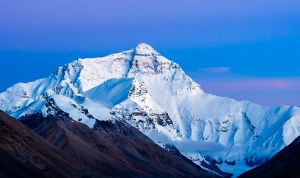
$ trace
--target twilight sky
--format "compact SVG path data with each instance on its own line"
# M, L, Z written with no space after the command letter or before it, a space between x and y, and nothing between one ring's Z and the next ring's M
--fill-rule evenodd
M146 42L167 58L178 63L184 70L189 75L202 86L205 91L216 95L232 97L238 100L248 100L263 105L300 105L300 0L294 0L208 0L145 0L91 0L87 1L77 0L13 0L1 0L0 7L0 59L1 63L0 76L0 91L4 91L8 87L18 82L27 82L49 76L57 67L80 58L91 57L98 57L133 48L139 43Z

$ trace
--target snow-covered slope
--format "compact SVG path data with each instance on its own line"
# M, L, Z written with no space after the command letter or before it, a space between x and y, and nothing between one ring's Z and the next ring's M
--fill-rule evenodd
M32 103L31 103L29 107L26 107L15 112L10 115L16 118L20 118L23 116L40 113L45 117L51 115L60 117L60 111L63 111L64 113L68 113L71 118L77 121L85 124L92 128L93 128L97 118L99 120L106 120L110 118L110 114L108 109L96 103L92 102L88 99L82 104L81 104L70 98L62 95L53 95L47 98L41 97ZM91 114L95 114L96 118L95 117Z
M162 56L147 44L141 43L134 49L100 58L80 59L57 69L50 77L25 84L17 84L0 94L0 108L15 117L36 112L44 112L45 99L53 98L60 109L83 119L87 117L75 114L80 107L87 108L90 115L97 119L121 119L138 128L151 137L155 136L156 141L163 145L168 144L178 145L180 151L195 162L200 164L204 156L210 156L223 166L242 165L254 165L259 164L272 156L294 140L300 133L300 109L296 107L264 107L245 101L240 102L229 98L220 97L205 93L198 84L185 74L179 65ZM220 145L223 149L218 154L202 149L207 143ZM179 144L188 142L192 146L186 147ZM76 102L76 107L69 107L71 102ZM155 133L161 134L158 138ZM91 128L93 124L87 123Z
M145 133L150 131L161 132L167 135L172 138L176 139L178 135L169 116L167 112L160 107L151 97L147 90L137 79L132 78L126 79L122 78L120 79L111 79L92 89L84 93L84 97L85 96L93 101L101 104L111 109L112 118L124 120L134 126L138 128Z
M19 83L7 89L7 91L0 94L0 109L8 113L12 113L18 111L18 110L28 106L42 96L47 97L56 94L64 95L73 99L79 102L84 102L84 97L82 96L77 88L73 86L72 82L70 79L60 72L60 68L56 73L54 73L48 78L40 79L33 82L27 83Z

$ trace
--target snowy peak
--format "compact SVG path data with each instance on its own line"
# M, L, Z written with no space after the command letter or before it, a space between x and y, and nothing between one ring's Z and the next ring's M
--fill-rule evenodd
M197 90L202 88L191 79L191 78L186 75L179 65L174 62L169 60L162 56L150 46L142 42L133 49L99 58L91 58L81 59L65 65L64 67L60 67L52 76L53 80L58 81L69 79L73 86L78 88L81 93L89 90L100 85L106 81L111 79L130 78L138 78L140 82L144 82L143 78L147 79L156 76L160 78L168 83L172 81L177 81L179 84L173 83L171 87L180 89L181 90L194 88ZM185 88L179 87L175 87L179 85Z
M137 45L135 49L138 50L149 50L150 52L150 50L154 51L154 49L149 45L145 43L141 43Z
M54 94L61 94L72 98L79 102L83 102L84 98L80 94L100 85L105 82L112 79L123 79L135 78L145 86L147 90L154 94L162 94L167 92L171 89L172 93L182 93L182 91L202 91L200 86L194 82L191 78L186 75L179 65L163 57L150 46L144 43L141 43L131 50L126 51L99 58L94 58L80 59L60 67L48 77L34 82L16 85L5 92L0 94L0 108L8 113L17 111L27 106L38 99L41 96L45 95L50 96ZM155 86L160 82L160 86L165 86L159 89Z
M134 50L135 55L142 56L157 56L160 54L149 45L145 43L141 43L139 44L138 44Z

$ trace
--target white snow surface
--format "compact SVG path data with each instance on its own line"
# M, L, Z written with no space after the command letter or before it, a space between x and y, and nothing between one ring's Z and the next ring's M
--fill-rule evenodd
M56 106L63 111L69 114L70 117L75 120L85 124L90 127L93 128L94 125L97 117L98 120L107 120L111 117L108 109L96 103L92 102L88 99L85 100L83 104L81 104L70 98L62 95L53 95L46 99L53 99L55 103L55 107ZM11 114L11 116L16 117L14 118L19 118L28 114L34 114L39 112L43 114L44 117L48 116L48 115L53 113L47 109L49 109L50 108L46 105L47 101L45 98L41 97L38 99L29 105L29 106L19 110L18 111ZM89 108L88 112L90 112L88 114L83 111L87 108ZM89 118L88 115L89 114L96 118Z
M68 113L76 120L80 118L92 128L94 122L81 114L70 103L86 108L97 119L105 120L112 119L121 119L138 128L146 134L153 131L163 134L173 141L188 140L198 142L211 142L222 145L224 149L221 155L209 155L216 159L239 163L251 158L254 162L271 157L293 141L300 133L300 108L291 106L265 107L246 101L237 101L229 98L215 96L204 92L199 84L195 83L178 65L162 56L149 45L143 43L130 50L100 58L94 58L80 59L59 68L47 78L28 83L19 83L0 94L0 109L17 118L22 115L37 112L45 113L45 98L52 98L56 101L59 108ZM192 154L183 147L181 151L184 155ZM203 155L208 153L199 153Z
M242 174L243 173L249 170L250 169L248 165L246 165L244 161L240 161L236 163L236 165L229 166L225 163L219 164L218 166L221 170L225 172L229 172L233 173L233 176L230 178L236 178ZM253 167L252 168L252 169L256 167L257 166Z

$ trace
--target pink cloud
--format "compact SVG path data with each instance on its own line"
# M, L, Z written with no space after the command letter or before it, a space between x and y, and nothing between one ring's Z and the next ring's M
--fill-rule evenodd
M223 73L230 72L231 68L225 67L210 67L208 68L201 68L198 70L212 73Z
M226 81L215 83L214 82L211 86L212 88L216 88L218 90L253 90L272 89L300 89L300 80L299 78L291 79L265 79L259 78L257 79L243 79L232 81Z
M299 106L300 96L300 76L280 78L262 77L247 76L229 72L225 73L212 73L198 70L197 72L192 73L196 79L197 83L201 85L205 92L221 96L225 96L239 100L246 100L266 106L278 106L280 105Z

